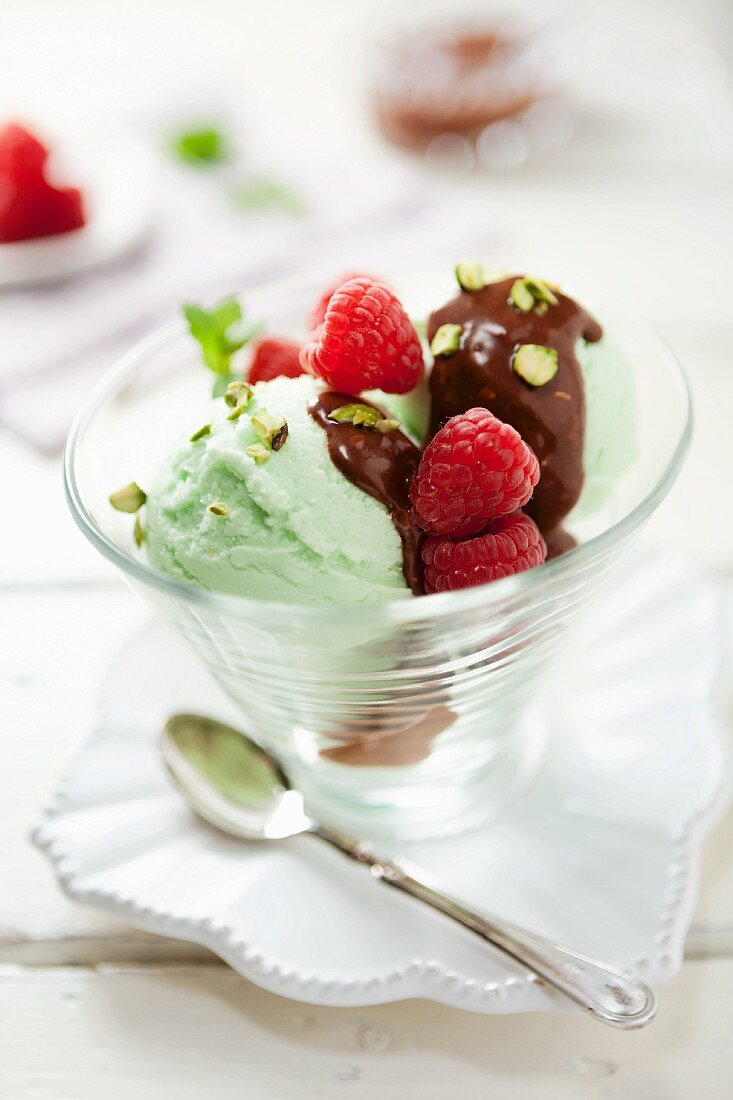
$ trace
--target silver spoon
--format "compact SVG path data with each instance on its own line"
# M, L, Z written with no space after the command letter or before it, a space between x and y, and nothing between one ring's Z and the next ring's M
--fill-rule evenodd
M305 814L303 796L292 787L276 760L244 734L224 724L202 716L179 714L170 718L162 731L161 750L166 769L188 803L202 818L225 833L250 841L274 841L304 833L319 837L349 857L369 867L375 879L404 892L444 914L524 966L603 1023L622 1029L640 1028L655 1018L656 1002L653 992L641 981L610 966L471 908L442 892L426 873L404 860L381 861L364 844L316 823Z

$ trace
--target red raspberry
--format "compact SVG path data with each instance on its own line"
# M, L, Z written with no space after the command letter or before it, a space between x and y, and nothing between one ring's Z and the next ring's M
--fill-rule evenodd
M0 130L0 174L6 175L21 183L34 183L41 177L49 154L47 149L36 137L23 127L16 123L9 123Z
M81 193L77 188L54 187L46 178L45 169L49 154L45 146L27 130L16 124L9 124L0 131L0 242L16 241L63 233L79 228L85 224L84 204Z
M452 417L436 434L425 450L411 488L414 521L429 533L459 538L481 531L487 523L518 510L528 502L539 479L540 471L536 456L513 427L499 420L485 408L471 408L464 414Z
M346 282L334 292L327 306L323 323L301 350L300 362L306 372L325 381L331 387L349 394L357 394L364 390L378 388L390 393L404 393L415 387L423 372L423 356L419 338L410 320L396 296L386 285L366 277L359 277Z
M299 360L300 346L294 342L286 339L270 337L261 339L252 344L253 353L247 377L251 384L263 381L269 381L278 376L297 377L303 373Z
M483 584L533 568L543 563L547 553L546 544L533 520L520 511L508 516L504 516L489 525L481 535L458 542L444 537L429 537L423 542L422 549L426 592L430 593L456 590Z
M354 279L361 278L369 279L373 282L382 282L381 279L361 273L350 273L343 276L336 281L332 282L322 294L309 316L309 329L312 330L318 328L323 323L328 305L335 291L340 288L343 284Z

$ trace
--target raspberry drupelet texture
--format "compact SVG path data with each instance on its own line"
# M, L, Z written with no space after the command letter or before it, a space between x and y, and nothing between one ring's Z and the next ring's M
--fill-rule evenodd
M322 294L309 316L309 330L318 328L323 323L328 305L334 293L346 282L361 278L375 283L384 281L376 277L364 273L354 272L341 276L338 280L331 282Z
M364 390L377 388L389 393L405 393L414 388L420 379L424 368L421 344L413 325L395 294L384 284L365 277L360 277L348 281L334 291L327 305L323 322L313 333L301 350L300 363L306 372L325 381L331 387L350 394L357 394Z
M541 534L533 520L520 511L503 517L491 524L478 536L459 542L443 537L427 537L422 547L426 593L453 591L483 584L536 567L545 561L547 549Z
M490 522L518 510L528 502L539 479L538 459L513 427L499 420L485 408L471 408L464 414L452 417L436 434L426 449L411 487L414 521L428 533L460 538L479 532Z
M249 382L253 385L262 381L269 381L278 376L297 377L303 373L299 358L300 346L292 341L280 338L263 338L252 345L253 353L247 377Z

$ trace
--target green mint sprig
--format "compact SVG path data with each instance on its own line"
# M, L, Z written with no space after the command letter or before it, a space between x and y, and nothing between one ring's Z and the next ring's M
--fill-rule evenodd
M184 130L175 136L171 143L172 150L177 157L185 163L201 166L228 162L231 158L231 151L229 142L223 132L214 126L201 126Z
M236 185L231 192L232 201L240 210L251 211L255 210L281 212L294 217L302 217L307 211L305 202L296 190L291 186L275 179L259 177Z
M263 326L258 323L247 324L243 321L241 304L235 299L228 299L208 309L195 303L184 303L183 310L191 334L201 347L204 363L217 377L214 387L213 397L222 396L231 382L236 380L231 371L232 356L261 332Z

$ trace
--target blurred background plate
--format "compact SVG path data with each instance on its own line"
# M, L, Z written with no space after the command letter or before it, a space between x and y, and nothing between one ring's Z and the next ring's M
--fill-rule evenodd
M46 283L76 275L117 258L140 243L151 224L154 192L154 162L143 143L124 136L113 136L87 143L79 142L66 145L62 171L54 158L54 175L68 178L82 187L87 200L88 222L82 229L38 239L0 244L0 288L15 287Z

